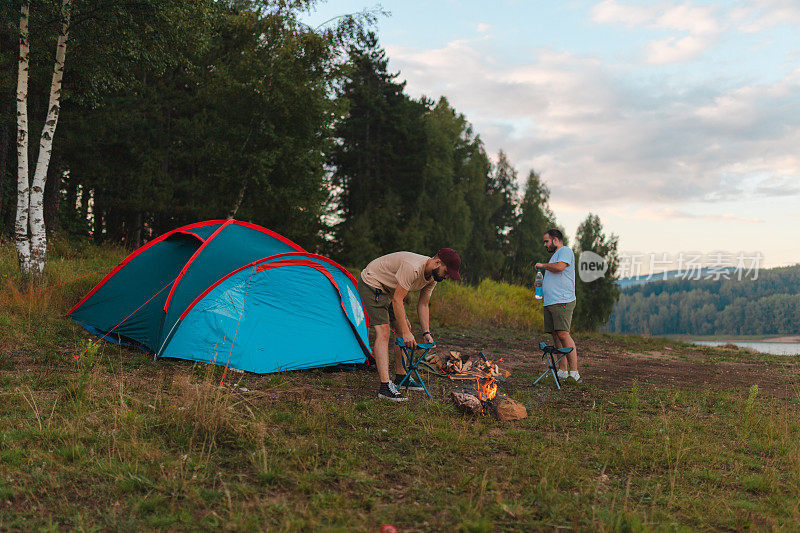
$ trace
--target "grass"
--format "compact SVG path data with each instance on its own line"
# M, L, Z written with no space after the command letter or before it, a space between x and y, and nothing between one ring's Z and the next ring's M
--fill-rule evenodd
M606 531L710 529L795 529L800 519L800 396L773 399L755 387L690 390L637 384L613 390L590 385L572 386L559 393L548 387L529 387L534 372L517 371L503 389L528 407L529 418L515 423L461 417L447 403L414 395L405 405L388 405L373 398L374 374L368 371L329 372L320 370L260 376L227 372L215 367L170 360L153 361L150 355L105 343L91 345L83 332L61 315L99 276L29 296L7 283L0 309L0 530L196 529L375 531L383 523L424 531L523 531L561 528ZM502 286L494 304L472 307L480 294L491 298L491 284L467 294L442 285L434 296L460 303L459 313L475 312L474 327L461 329L439 313L443 331L468 336L483 328L512 341L534 319L503 299L524 293ZM120 249L87 250L53 260L48 281L52 286L124 256ZM682 350L684 343L639 337L596 334L585 338L621 351ZM14 278L8 247L0 253L0 273ZM727 357L726 352L708 348L709 357ZM498 322L523 329L492 328Z
M62 367L60 378L44 383L42 370L28 367L4 386L0 411L4 483L2 527L8 529L57 528L205 528L294 530L311 529L374 530L381 522L430 530L480 531L562 527L607 530L686 526L692 528L788 528L797 523L800 470L797 408L788 403L758 397L757 390L709 392L701 394L664 390L600 391L590 387L569 389L565 395L542 402L532 390L516 390L513 396L529 406L529 418L513 425L457 416L448 404L416 400L401 408L386 405L350 389L321 398L304 391L321 379L313 373L293 373L275 383L249 384L248 394L229 382L219 383L220 372L187 365L154 363L135 353L119 354L138 360L139 370L108 372L101 362L112 355L102 353L94 365ZM370 376L357 376L367 388Z

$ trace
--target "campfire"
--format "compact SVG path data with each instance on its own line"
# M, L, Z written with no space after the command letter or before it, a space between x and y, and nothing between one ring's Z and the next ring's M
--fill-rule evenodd
M527 417L526 407L503 394L498 394L498 381L503 381L510 376L510 372L499 367L497 363L490 361L481 351L476 359L471 359L469 355L454 351L432 354L427 357L426 361L444 373L452 380L460 380L474 382L473 388L464 389L460 392L452 391L450 398L458 410L463 413L478 416L485 416L491 414L501 420L515 420ZM498 363L503 362L502 357Z
M477 379L474 389L463 392L451 392L451 400L460 412L476 416L492 414L497 418L504 421L521 419L527 417L527 411L525 406L503 394L497 395L497 385L492 378L487 379Z
M520 419L528 417L525 406L503 394L498 395L498 386L493 377L476 377L474 388L463 392L451 392L451 400L460 412L467 414L484 416L490 414L501 420L507 421Z

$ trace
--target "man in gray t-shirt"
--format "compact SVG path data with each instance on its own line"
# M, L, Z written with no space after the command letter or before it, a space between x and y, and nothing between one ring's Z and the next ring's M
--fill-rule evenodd
M549 229L543 236L544 247L553 254L548 263L536 263L535 269L545 271L542 288L543 292L543 311L545 331L551 333L556 347L570 347L574 348L559 364L558 375L559 379L571 378L579 382L581 378L577 367L577 352L575 344L570 334L572 316L574 311L576 302L575 285L575 259L573 251L563 244L563 233L557 229Z

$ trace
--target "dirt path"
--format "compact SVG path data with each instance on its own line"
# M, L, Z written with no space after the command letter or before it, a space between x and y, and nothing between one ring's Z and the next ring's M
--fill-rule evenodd
M761 359L757 356L744 361L725 361L700 349L663 347L657 350L648 349L638 350L627 346L621 341L579 337L576 341L581 373L585 381L607 389L629 388L636 380L640 385L663 386L684 389L714 388L719 389L747 389L754 384L758 385L760 393L776 397L800 397L800 360L796 363L776 363ZM544 337L525 340L506 340L475 338L456 334L440 336L438 343L441 348L472 354L482 351L490 358L503 358L503 365L512 371L536 372L544 369L538 347L539 340L548 340ZM714 353L735 357L738 353L735 348L718 348Z

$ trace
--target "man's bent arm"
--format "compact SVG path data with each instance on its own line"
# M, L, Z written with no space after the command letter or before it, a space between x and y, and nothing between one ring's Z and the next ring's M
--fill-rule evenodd
M551 272L555 273L559 273L566 269L569 263L563 262L556 262L554 263L536 263L534 268L538 270L539 269L544 269Z
M400 334L405 338L406 334L410 333L408 322L406 315L403 300L409 292L404 288L399 283L394 292L392 303L394 314L400 330Z
M423 291L421 292L417 307L417 311L420 324L421 327L424 332L430 332L429 311L430 292Z
M398 284L395 290L392 302L393 309L399 330L405 344L413 349L416 345L416 341L410 329L410 324L406 316L403 300L408 293L408 291Z

